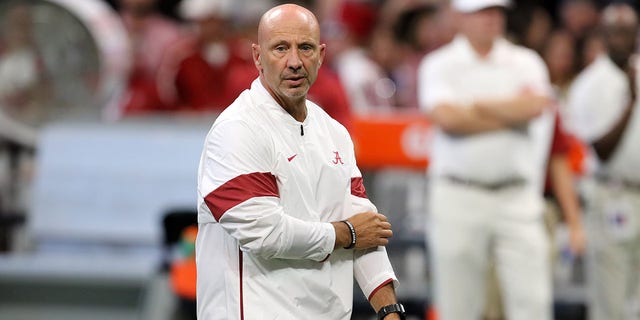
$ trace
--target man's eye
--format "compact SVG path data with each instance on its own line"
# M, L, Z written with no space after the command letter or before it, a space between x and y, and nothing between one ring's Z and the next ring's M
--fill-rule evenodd
M288 49L284 46L279 46L274 49L279 52L283 52L287 50Z
M302 45L300 49L304 51L308 51L312 50L312 46L308 45Z

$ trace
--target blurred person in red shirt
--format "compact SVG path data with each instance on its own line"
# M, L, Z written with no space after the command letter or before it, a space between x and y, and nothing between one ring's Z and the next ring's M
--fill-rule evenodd
M232 24L233 2L229 0L184 0L179 8L181 16L187 20L191 25L189 36L174 44L170 49L170 53L163 63L160 75L160 87L163 100L167 103L174 105L177 110L184 111L221 111L227 106L245 89L249 88L250 84L258 75L251 59L246 53L250 51L249 42L243 41L234 33Z
M157 9L157 0L118 0L120 14L128 32L131 45L131 57L133 65L123 103L123 114L136 114L162 110L169 108L160 98L157 83L157 73L165 54L166 49L180 38L181 32L178 24L160 13Z

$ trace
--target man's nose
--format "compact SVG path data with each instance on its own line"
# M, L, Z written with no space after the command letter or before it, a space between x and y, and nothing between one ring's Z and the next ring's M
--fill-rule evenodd
M292 69L295 70L300 69L302 66L302 61L300 58L300 54L297 48L293 48L290 52L290 53L287 60L287 66Z

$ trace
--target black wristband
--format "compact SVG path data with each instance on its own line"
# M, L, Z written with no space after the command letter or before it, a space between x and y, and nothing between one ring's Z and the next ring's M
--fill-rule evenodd
M377 318L378 320L382 320L388 315L392 313L398 313L401 319L406 319L405 310L403 305L399 303L394 303L396 304L391 304L383 307L379 310L377 314Z
M347 220L342 220L341 222L345 223L349 229L351 236L351 242L349 246L343 248L346 249L351 249L355 247L356 243L356 234L355 229L351 222L350 222Z

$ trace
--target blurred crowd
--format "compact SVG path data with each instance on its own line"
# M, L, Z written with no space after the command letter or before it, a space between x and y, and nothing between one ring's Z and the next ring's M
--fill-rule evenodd
M249 51L255 36L256 22L263 11L279 1L181 0L106 0L119 14L127 32L130 52L126 88L118 104L117 118L161 112L220 112L258 76ZM419 63L425 55L453 39L456 28L447 0L415 0L375 1L334 0L330 1L297 1L315 11L322 22L322 35L329 48L320 76L310 95L334 117L347 126L352 115L380 112L412 112L418 109L416 71ZM560 97L564 96L574 76L603 50L596 28L603 3L593 0L538 1L518 0L508 11L508 36L512 41L533 49L543 57ZM36 107L46 94L41 82L54 80L48 78L30 32L28 5L13 5L3 20L0 69L0 98L4 113L32 123L37 115Z
M131 40L133 61L128 88L121 105L123 116L153 112L180 111L221 111L258 76L248 49L254 40L255 24L261 12L277 1L208 1L186 0L178 2L173 8L176 20L159 12L158 0L122 0L113 2L124 20ZM329 48L327 62L323 66L320 78L309 95L336 118L347 125L350 114L417 110L416 69L423 56L454 38L455 28L451 10L444 0L397 0L388 1L300 1L319 14L323 28L322 35ZM549 6L536 1L518 1L509 12L508 37L513 41L535 50L545 59L553 83L562 97L576 74L593 60L603 48L596 31L601 5L595 1L565 0Z
M132 63L126 91L120 103L120 117L158 112L220 112L258 76L248 49L255 36L256 22L260 14L277 1L205 1L111 0L111 4L118 10L129 34ZM327 61L321 70L318 82L311 88L310 97L324 107L336 119L348 126L351 116L376 112L417 112L417 66L425 55L454 39L456 29L452 11L445 0L416 0L370 1L334 0L330 1L298 1L318 14L323 27L322 35L328 46ZM606 3L591 0L535 1L519 0L508 10L508 38L514 42L533 49L543 58L560 99L564 98L573 78L603 50L597 29L601 9Z
M122 106L122 116L161 111L221 111L258 76L250 55L249 44L254 41L255 24L259 16L273 1L251 2L252 8L241 2L223 1L183 1L176 6L176 13L180 21L170 20L154 10L156 1L123 0L116 3L133 40L134 64ZM322 21L324 39L329 49L318 80L311 90L310 97L324 107L335 118L348 126L352 114L417 110L416 79L417 64L424 54L449 41L453 35L453 25L446 8L437 2L411 1L325 1L305 4L314 8Z
M110 120L153 115L219 113L256 79L258 74L251 56L251 43L255 42L258 19L267 9L284 1L263 0L104 0L119 16L127 36L128 60L122 92L115 99L115 111L110 111ZM454 13L447 0L309 0L296 2L312 9L321 21L323 42L327 43L327 57L320 70L317 82L310 88L309 99L319 104L333 117L349 129L354 117L371 114L419 114L419 67L425 56L451 42L458 32ZM560 121L573 139L587 145L594 141L588 139L594 134L584 120L599 114L578 114L569 107L575 79L607 52L608 41L602 35L603 8L614 1L578 0L540 1L531 0L516 0L507 10L507 39L535 51L545 63L555 94ZM29 130L43 122L42 103L52 96L52 83L59 81L46 72L43 54L31 33L29 2L15 1L13 6L4 6L0 32L0 145L6 140L34 147L36 130ZM588 155L585 163L573 166L573 174L581 175L596 171ZM0 172L14 164L0 155ZM14 173L0 176L0 187L8 185ZM96 77L90 75L82 78L90 88L95 85ZM637 11L637 1L627 1ZM585 98L590 89L582 89Z

